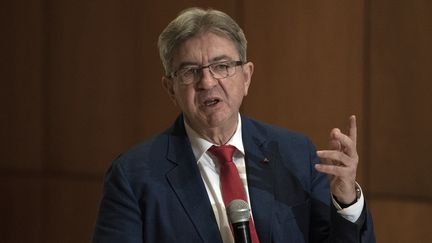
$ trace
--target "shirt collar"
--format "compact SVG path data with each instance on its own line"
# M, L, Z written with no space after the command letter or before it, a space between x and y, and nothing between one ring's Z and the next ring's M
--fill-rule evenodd
M216 145L208 141L203 138L189 126L185 119L184 118L185 129L191 143L192 149L195 157L197 161L198 162L211 146ZM226 145L230 145L235 146L238 151L242 153L243 157L244 155L244 148L242 138L241 119L240 112L238 115L238 122L236 130L234 134L226 144Z

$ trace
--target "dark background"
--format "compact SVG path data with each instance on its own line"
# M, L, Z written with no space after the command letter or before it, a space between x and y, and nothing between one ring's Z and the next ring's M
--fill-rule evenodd
M374 217L378 242L432 242L430 231L432 212L432 160L430 155L432 131L432 46L432 2L427 0L375 0L353 1L339 0L317 1L289 0L283 1L235 0L202 1L88 0L15 0L2 2L0 9L1 36L0 140L0 242L88 242L95 220L104 173L115 156L130 146L159 132L171 124L179 111L170 103L161 85L162 66L159 59L156 44L159 33L178 12L188 6L212 7L225 11L235 18L243 28L249 41L248 59L254 62L256 67L250 92L242 108L243 114L308 134L319 148L326 148L329 130L336 126L346 130L349 114L358 115L360 164L359 179Z

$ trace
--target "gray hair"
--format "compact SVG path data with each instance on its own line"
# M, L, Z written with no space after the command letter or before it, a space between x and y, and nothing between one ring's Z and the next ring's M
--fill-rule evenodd
M160 57L165 70L166 75L170 76L172 72L172 60L176 49L185 41L196 36L201 33L210 32L227 37L233 41L239 54L241 61L246 62L246 54L247 42L243 31L235 21L229 16L221 11L210 9L205 10L200 8L190 8L183 11L171 22L168 25L159 36L158 44Z

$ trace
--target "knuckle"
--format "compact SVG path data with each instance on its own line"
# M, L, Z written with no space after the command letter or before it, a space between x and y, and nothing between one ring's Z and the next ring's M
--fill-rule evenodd
M337 154L337 160L342 161L343 161L343 153L339 152Z

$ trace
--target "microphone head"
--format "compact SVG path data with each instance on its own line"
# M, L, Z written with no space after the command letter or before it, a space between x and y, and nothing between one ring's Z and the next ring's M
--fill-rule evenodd
M227 214L229 219L231 223L247 222L250 218L250 211L248 203L245 201L240 199L236 199L232 201L231 201L227 207Z

